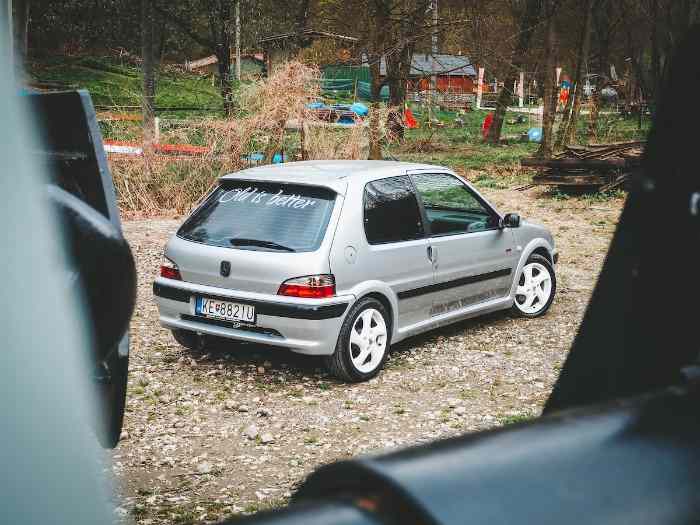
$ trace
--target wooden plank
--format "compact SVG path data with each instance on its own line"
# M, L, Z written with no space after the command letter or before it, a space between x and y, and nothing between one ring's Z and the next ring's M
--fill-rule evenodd
M624 168L627 164L626 159L609 159L605 160L593 159L572 159L568 158L554 159L546 159L525 158L521 159L521 166L561 169L609 169Z
M532 184L543 185L581 186L602 186L609 182L609 177L598 175L578 175L574 176L546 175L532 177Z

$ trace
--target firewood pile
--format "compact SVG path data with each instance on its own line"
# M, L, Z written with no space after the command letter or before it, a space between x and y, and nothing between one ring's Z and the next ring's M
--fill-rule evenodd
M540 168L538 174L533 177L531 186L541 185L597 189L599 191L607 191L622 186L629 177L640 165L645 141L632 141L603 144L577 145L569 146L562 152L549 159L521 158L521 166Z

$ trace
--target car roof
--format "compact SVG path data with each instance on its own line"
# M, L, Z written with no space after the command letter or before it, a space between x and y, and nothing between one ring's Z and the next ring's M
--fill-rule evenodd
M435 165L393 161L357 160L313 160L265 165L242 170L221 177L220 181L233 180L250 180L276 182L283 182L295 184L324 186L332 189L338 193L345 194L346 183L354 183L363 184L371 180L405 174L409 171L415 171L450 172L448 168Z

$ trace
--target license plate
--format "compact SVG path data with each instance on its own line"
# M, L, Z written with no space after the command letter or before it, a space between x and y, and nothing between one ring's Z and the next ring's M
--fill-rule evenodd
M196 297L195 312L198 315L236 322L252 324L256 323L255 306L244 304L202 297Z

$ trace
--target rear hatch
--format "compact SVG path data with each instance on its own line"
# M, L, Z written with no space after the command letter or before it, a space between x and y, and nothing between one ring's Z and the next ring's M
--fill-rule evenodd
M184 281L223 288L267 294L276 294L282 282L291 278L308 275L329 273L328 248L331 242L324 242L337 197L334 191L324 187L261 181L223 180L181 227L166 249L166 256L178 265Z

